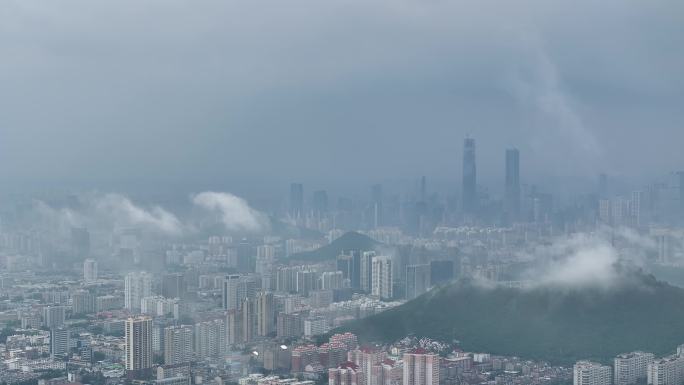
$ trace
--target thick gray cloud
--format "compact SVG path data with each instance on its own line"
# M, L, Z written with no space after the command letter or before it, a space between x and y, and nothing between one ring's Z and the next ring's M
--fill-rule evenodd
M601 170L613 174L640 175L684 168L684 109L684 4L680 1L469 1L340 0L240 1L121 0L112 2L7 0L0 3L0 175L4 180L142 178L209 180L218 176L295 179L341 175L348 178L433 176L458 179L462 139L468 132L477 138L481 174L497 178L502 173L503 149L512 145L521 148L524 173L528 178L552 175L593 176Z

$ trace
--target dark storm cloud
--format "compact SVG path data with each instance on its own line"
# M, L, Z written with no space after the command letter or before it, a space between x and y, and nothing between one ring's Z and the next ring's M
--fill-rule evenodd
M679 150L684 137L684 53L680 42L684 35L684 4L680 1L570 1L474 2L452 1L162 1L7 1L0 3L0 174L7 179L71 178L206 178L255 175L261 178L314 178L328 175L406 177L424 174L457 179L462 138L469 133L478 139L478 160L483 174L500 176L504 147L520 147L525 175L592 175L601 170L634 175L684 168L684 154Z

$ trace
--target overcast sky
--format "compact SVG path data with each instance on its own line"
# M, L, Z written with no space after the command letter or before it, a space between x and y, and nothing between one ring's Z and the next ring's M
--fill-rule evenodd
M187 1L169 0L65 1L1 0L0 5L0 178L4 184L16 180L92 180L123 179L210 180L217 177L294 180L322 178L414 178L420 175L460 179L462 137L469 133L477 139L478 165L483 179L501 177L505 147L519 147L524 178L551 176L593 176L602 171L615 175L642 176L684 169L684 1L439 1L367 0Z

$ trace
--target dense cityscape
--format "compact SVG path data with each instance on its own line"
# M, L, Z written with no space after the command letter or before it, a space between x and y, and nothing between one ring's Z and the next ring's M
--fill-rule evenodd
M292 183L284 211L271 213L268 229L260 221L264 215L239 198L223 193L200 193L193 198L195 203L212 196L219 203L206 205L210 212L190 234L177 233L163 224L181 221L161 207L144 209L123 196L81 197L75 195L19 203L3 210L1 238L2 290L2 378L5 384L215 384L265 385L276 384L386 385L491 384L566 384L631 384L676 385L684 381L684 355L672 340L672 356L661 357L639 351L621 354L611 363L580 360L572 368L486 351L465 351L458 340L439 341L409 331L395 342L363 341L343 328L349 323L386 311L460 279L509 287L534 286L540 273L525 268L542 262L533 259L535 248L583 233L598 240L610 233L610 246L619 255L614 263L655 272L681 268L684 236L679 226L684 210L684 172L677 172L638 191L612 196L609 176L598 175L595 190L563 204L533 186L521 185L520 151L505 150L504 196L493 198L478 188L475 138L464 139L462 197L455 210L444 196L430 190L425 177L419 178L417 191L403 202L374 184L367 201L355 201L342 197L332 206L324 189L307 194L302 184ZM73 226L76 217L88 215L88 199L99 199L118 220L109 231L99 223L90 228Z
M684 1L498 0L0 0L0 385L684 385L684 44Z

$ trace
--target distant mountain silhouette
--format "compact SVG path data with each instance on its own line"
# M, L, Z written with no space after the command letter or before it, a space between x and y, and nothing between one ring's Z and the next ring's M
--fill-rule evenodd
M353 249L366 250L372 250L378 243L367 236L356 232L348 232L343 235L329 244L327 245L312 251L299 253L292 255L287 259L304 262L319 262L329 260L333 260L344 251Z

